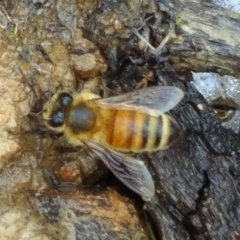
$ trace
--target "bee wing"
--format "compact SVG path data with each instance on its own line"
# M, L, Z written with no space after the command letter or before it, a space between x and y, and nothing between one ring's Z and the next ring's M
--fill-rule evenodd
M104 147L93 141L85 141L84 143L96 154L120 181L133 191L142 196L143 200L148 201L152 198L155 193L155 188L153 180L151 175L147 168L143 162L135 158L130 157L126 155L110 149Z
M153 116L157 116L170 110L176 106L180 102L184 95L183 91L178 88L174 86L158 86L154 87L151 87L137 90L121 95L103 99L96 100L96 104L102 107L109 108L113 108L127 110L138 110L146 113Z

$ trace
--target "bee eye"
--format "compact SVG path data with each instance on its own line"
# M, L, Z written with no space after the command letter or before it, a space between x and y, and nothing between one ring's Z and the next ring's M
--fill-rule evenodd
M55 128L60 127L63 125L64 121L64 113L62 111L58 111L56 112L52 115L52 119L49 121L49 125L52 127L57 127Z
M60 104L62 107L66 107L71 103L73 99L71 95L67 93L61 93L59 97L60 103Z

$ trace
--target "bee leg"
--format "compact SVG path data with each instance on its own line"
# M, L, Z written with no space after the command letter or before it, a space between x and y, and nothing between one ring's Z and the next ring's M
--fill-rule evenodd
M101 83L103 92L102 96L103 94L103 98L104 98L108 97L109 93L108 95L109 89L108 88L105 80L101 78Z
M153 72L150 71L141 81L137 84L136 89L145 88L148 86L148 83L150 80L151 82L154 75Z

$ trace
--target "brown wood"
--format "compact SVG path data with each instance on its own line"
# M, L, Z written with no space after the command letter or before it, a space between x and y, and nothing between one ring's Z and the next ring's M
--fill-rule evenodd
M40 215L44 216L47 221L45 228L46 235L54 239L87 239L91 240L104 239L120 239L148 240L148 235L147 230L134 206L133 202L128 202L128 199L120 196L116 191L109 189L102 190L93 186L92 189L83 189L70 193L59 193L52 191L47 191L39 193L32 193L29 199L31 205Z
M157 195L152 201L145 204L157 230L155 231L157 239L238 239L240 228L240 200L238 191L239 177L240 137L232 132L223 128L213 110L191 84L181 81L171 68L178 72L201 71L210 71L238 76L239 71L240 15L236 13L205 1L183 1L155 1L158 7L154 11L154 26L159 20L161 24L169 29L164 33L163 40L168 38L156 57L160 60L154 73L154 80L158 83L169 85L173 84L179 86L185 93L185 98L177 108L171 113L182 129L182 137L176 144L167 150L145 155L146 164L149 168L154 178L157 190ZM149 46L147 50L140 52L133 48L129 50L122 42L116 46L123 50L126 55L131 57L133 63L147 63L146 70L151 70L149 61L156 53L155 49L159 46L155 42L158 28L154 29L141 22L146 14L151 12L150 3L147 8L141 8L140 13L134 12L131 16L136 19L135 25L128 22L128 26L135 27L137 21L139 33L149 37L149 41L153 47ZM143 68L125 66L121 71L126 71L121 76L117 78L120 83L130 79L134 81L144 72ZM167 57L172 67L164 64L163 54L167 52ZM147 34L149 28L153 31L151 37ZM100 47L106 48L105 43L99 43ZM177 24L182 15L182 21ZM108 55L111 61L113 56Z
M240 14L236 12L226 9L206 1L201 1L195 0L193 1L179 0L164 1L157 1L160 9L167 12L175 23L181 19L180 23L176 26L175 31L176 36L174 36L169 44L170 56L170 60L172 63L175 70L179 71L190 70L198 72L207 72L207 71L231 75L239 77L239 65L240 47L239 43L240 35Z
M16 108L8 119L16 118L2 131L14 139L21 140L18 136L27 132L24 130L39 123L35 120L22 115L29 110L20 111L22 105L15 104L20 97L13 95L18 86L13 85L18 81L21 86L34 74L35 92L46 101L45 92L52 93L59 89L75 91L82 81L94 76L103 78L112 96L134 89L141 79L153 72L149 84L176 85L186 93L182 102L170 113L181 128L181 138L169 149L155 153L136 155L145 162L153 177L156 187L156 196L145 205L156 239L173 240L199 239L212 240L239 240L240 230L240 203L239 186L240 136L224 128L211 107L190 83L178 76L176 72L191 75L190 71L211 71L223 74L239 75L240 41L240 14L217 6L207 1L164 0L148 1L139 0L123 1L62 1L51 1L33 2L20 1L3 1L4 8L10 17L5 16L6 26L1 25L1 60L0 67L4 81L1 85L4 91L14 96L13 104ZM43 215L47 219L52 221L47 227L50 231L46 233L47 237L63 240L70 234L79 234L76 239L109 239L146 239L145 227L131 201L121 197L112 190L106 192L89 190L70 193L39 192L35 188L37 194L29 197L32 209L37 216ZM33 172L26 188L12 184L2 189L0 195L12 194L12 199L17 199L21 193L26 197L29 193L29 189L46 186L33 179L37 171L39 179L39 164L47 154L51 141L44 135L45 139L40 141L31 141L30 137L14 150L18 154L6 152L15 145L7 145L1 170L4 174L4 164L21 158L24 165L28 160ZM50 167L64 155L60 151L48 161ZM18 67L29 77L23 80ZM38 44L42 44L44 51L39 52ZM149 42L148 46L141 39L141 35ZM19 128L11 126L16 123L23 124ZM63 226L68 224L69 232L65 229L61 232ZM5 134L1 140L5 145ZM95 230L94 238L89 234ZM5 205L1 203L1 209L5 209ZM125 213L123 217L121 210Z

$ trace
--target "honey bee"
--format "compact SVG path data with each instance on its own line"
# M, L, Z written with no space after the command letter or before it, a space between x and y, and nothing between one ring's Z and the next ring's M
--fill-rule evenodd
M143 161L125 154L127 152L139 153L140 152L151 152L164 149L171 145L180 135L179 129L177 123L166 113L177 105L184 96L183 92L179 88L172 86L156 86L133 91L119 96L107 98L101 98L97 95L90 93L77 93L73 95L66 92L62 92L55 94L49 102L45 106L43 117L48 128L56 132L63 132L70 144L78 146L86 145L100 158L119 180L123 182L130 189L142 196L145 201L149 201L155 195L155 186L151 175Z

